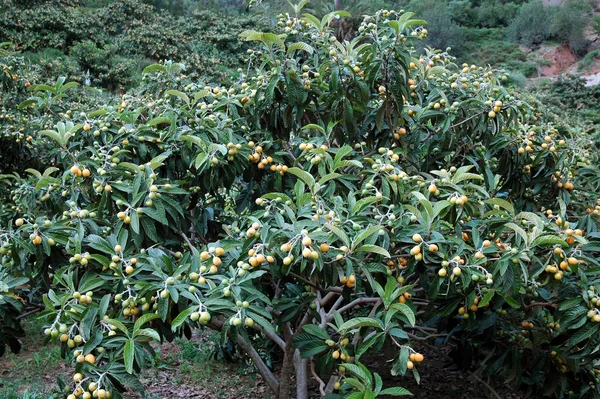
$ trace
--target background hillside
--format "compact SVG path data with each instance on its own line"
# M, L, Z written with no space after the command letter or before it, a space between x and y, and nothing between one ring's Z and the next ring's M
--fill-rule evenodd
M93 84L114 90L128 88L145 66L157 60L184 61L189 73L220 81L230 79L243 61L238 35L245 29L263 29L276 23L276 15L290 7L286 1L268 0L246 2L241 0L132 0L110 1L106 0L56 1L32 0L1 0L0 41L10 41L29 59L40 63L49 75L64 74L77 81L84 81L88 70ZM336 8L348 10L353 16L346 24L346 32L356 29L362 15L381 8L408 9L430 22L429 36L421 45L444 49L450 46L461 61L485 65L490 64L507 70L516 85L525 85L525 79L572 73L593 77L600 71L598 59L600 19L596 14L600 6L598 1L582 0L525 1L521 0L378 0L366 2L354 0L319 1L309 3L309 10L321 14Z
M0 0L0 42L10 42L37 70L38 79L54 81L56 76L66 76L71 80L118 93L124 93L142 78L143 68L157 61L169 60L184 63L186 76L208 83L230 83L237 80L246 55L246 44L239 39L239 33L249 29L264 31L276 26L279 13L290 11L290 4L283 0L120 0L116 1L102 0ZM588 0L525 1L521 0L376 0L367 2L356 0L313 0L304 10L320 16L337 8L348 10L353 17L345 19L339 34L348 37L358 28L362 15L386 8L410 10L429 22L427 38L419 43L419 47L451 48L459 62L491 66L506 71L509 85L531 91L545 102L555 104L557 111L566 117L579 116L578 123L589 123L591 127L597 122L599 91L595 85L600 81L600 2Z

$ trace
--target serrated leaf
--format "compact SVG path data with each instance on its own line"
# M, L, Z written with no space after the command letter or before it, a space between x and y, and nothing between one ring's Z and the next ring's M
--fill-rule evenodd
M295 42L297 43L293 43L288 46L287 53L288 55L294 51L299 50L301 50L308 53L312 55L314 51L313 47L306 43L302 42Z
M368 317L357 317L343 323L338 329L340 331L344 331L356 328L365 327L375 327L383 329L384 328L381 321L377 319Z
M124 348L124 363L126 371L130 374L134 373L133 372L133 365L135 353L135 342L131 339L126 341Z
M416 320L415 315L413 311L408 305L400 303L396 303L391 305L391 309L396 309L402 313L408 320L411 326L415 327Z
M412 396L412 393L406 389L401 387L390 387L392 388L387 388L379 392L379 395L402 396Z
M315 185L315 180L313 176L305 171L297 167L293 167L288 169L286 173L289 173L301 179L309 188L312 191Z
M172 321L171 326L172 330L174 331L182 324L183 324L192 312L192 308L187 308L183 311Z
M355 253L362 252L369 252L378 254L383 256L387 258L391 258L391 256L388 251L381 247L376 245L364 245L354 250Z

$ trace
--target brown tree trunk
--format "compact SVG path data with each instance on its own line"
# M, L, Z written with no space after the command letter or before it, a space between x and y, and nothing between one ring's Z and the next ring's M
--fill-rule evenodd
M282 367L279 382L280 382L279 386L278 399L288 399L290 395L291 385L291 379L294 368L294 355L295 351L291 343L293 336L289 323L284 326L284 335L286 343Z

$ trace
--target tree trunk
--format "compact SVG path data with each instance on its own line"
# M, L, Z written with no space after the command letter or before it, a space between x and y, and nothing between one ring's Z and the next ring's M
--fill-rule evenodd
M251 359L256 367L259 373L265 380L267 384L276 395L280 391L280 383L268 367L250 342L246 341L241 335L237 335L237 343ZM216 331L221 331L224 323L223 318L216 318L211 321L208 327Z
M293 336L291 329L288 322L284 328L284 335L286 343L284 354L283 362L279 382L280 380L278 395L278 399L288 399L290 394L291 384L291 379L294 368L294 355L295 351L291 343Z
M308 359L301 358L299 350L295 350L294 357L294 361L296 369L296 387L297 399L308 399L308 384L307 373Z
M241 335L238 335L237 342L251 359L261 375L272 390L275 393L279 391L280 385L276 378L271 371L266 365L258 353L251 344L247 342Z

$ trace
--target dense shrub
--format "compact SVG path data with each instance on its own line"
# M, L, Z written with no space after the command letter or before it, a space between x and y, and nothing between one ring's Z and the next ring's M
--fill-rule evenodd
M591 16L591 4L586 1L569 1L563 6L544 6L541 1L533 1L522 6L520 12L509 28L509 38L529 46L538 45L546 40L555 40L569 45L574 52L580 54L587 48L587 42L584 36L585 29L589 24Z
M596 132L597 136L600 132L597 126L600 121L600 87L598 85L587 87L585 78L572 76L568 76L555 81L550 81L544 82L537 87L535 92L539 96L540 100L552 107L560 114L562 118L574 120L586 128Z
M445 5L438 3L433 7L423 12L423 18L427 20L429 24L428 29L428 36L422 45L440 49L451 48L458 53L464 49L464 39L463 34L460 28L452 19Z
M501 86L507 76L489 67L460 64L447 51L414 49L428 35L424 22L405 12L385 11L365 17L352 41L341 43L334 32L335 12L318 19L296 6L292 14L282 14L273 32L245 31L241 38L252 42L246 67L233 85L210 85L190 78L182 63L167 61L146 66L142 86L118 98L106 98L61 77L50 86L32 81L28 89L10 72L1 78L10 95L4 100L15 117L1 122L2 133L18 145L31 130L30 147L38 164L15 166L0 189L1 276L25 277L34 289L43 291L46 342L61 346L63 355L74 367L73 379L61 385L63 396L120 397L128 385L141 390L135 375L154 361L153 341L171 340L198 327L219 330L222 340L239 344L277 398L288 398L295 383L297 399L307 399L309 386L332 399L409 395L404 388L387 386L365 359L385 353L395 358L388 366L393 374L419 376L419 364L426 360L415 348L416 340L458 347L465 367L516 385L532 395L584 398L600 394L598 359L600 336L599 188L598 146L587 132ZM266 356L276 359L282 368L270 370ZM22 65L23 60L8 53L7 63ZM13 280L1 291L15 294ZM13 305L0 299L0 310Z
M25 8L12 0L2 0L3 12L0 16L0 39L12 42L21 50L32 53L54 48L59 49L65 54L57 65L46 65L50 76L55 77L60 72L79 82L89 69L95 85L111 89L129 87L133 82L132 77L138 75L144 66L160 60L184 61L190 75L212 81L228 81L242 63L246 46L236 38L242 30L260 27L262 19L249 16L227 18L219 11L206 11L195 10L184 17L177 17L136 0L121 0L96 9L83 9L54 2L47 2L44 7ZM78 65L78 69L73 70L74 63Z

